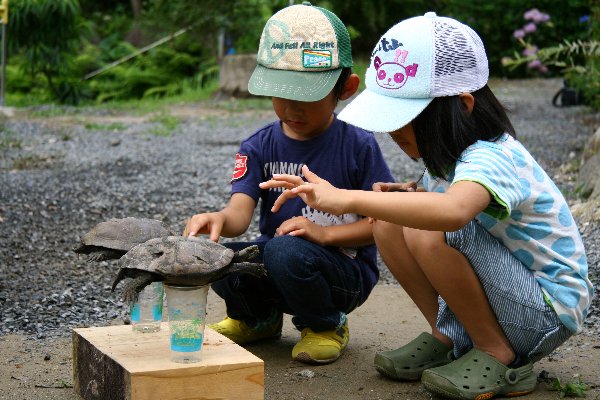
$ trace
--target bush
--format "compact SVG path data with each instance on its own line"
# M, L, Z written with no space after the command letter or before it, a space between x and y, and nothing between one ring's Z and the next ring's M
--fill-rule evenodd
M522 77L538 75L537 71L527 70L527 68L508 70L503 67L502 58L515 52L519 53L523 50L521 43L514 38L513 33L531 21L524 18L526 12L532 8L530 3L519 0L499 0L488 2L467 2L463 0L447 0L445 10L449 15L466 23L479 33L484 43L489 61L491 74L495 76ZM579 22L580 18L590 13L588 0L572 0L566 1L540 0L535 2L536 8L551 17L551 25L539 24L535 27L541 31L535 34L535 44L540 48L551 46L564 40L573 41L585 38L588 33L587 26Z
M200 89L210 80L216 78L217 66L214 58L200 58L185 52L177 51L169 47L160 47L132 59L119 65L112 67L88 80L87 84L89 88L90 97L99 102L137 98L170 96L179 94L186 88L193 86ZM82 54L79 59L82 64L78 65L78 70L85 70L86 63L93 57L89 54Z
M78 102L79 98L75 96L77 90L66 87L74 81L66 77L73 75L71 69L73 57L80 43L80 37L85 36L86 26L80 15L79 4L77 0L22 0L11 3L10 23L8 24L9 50L13 55L21 55L23 59L22 68L29 73L33 80L38 75L44 76L49 90L58 102Z
M512 58L508 57L503 59L503 65L509 69L514 69L524 65L531 69L535 69L543 74L554 69L564 77L569 86L579 91L583 96L583 102L595 108L600 110L600 5L592 7L592 15L582 20L588 24L580 39L572 41L565 39L546 47L540 48L532 44L525 30L515 31L515 36L523 48L521 53L515 52ZM548 21L551 16L541 14L537 9L531 9L525 16L532 16L533 23ZM537 21L535 16L540 17Z

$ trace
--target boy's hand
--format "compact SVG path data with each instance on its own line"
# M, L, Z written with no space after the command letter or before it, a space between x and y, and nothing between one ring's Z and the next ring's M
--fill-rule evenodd
M390 183L381 182L377 182L372 185L372 190L375 192L415 192L417 188L417 183L413 181L409 182L403 183L388 182ZM368 220L371 225L377 220L369 216Z
M344 214L345 197L343 193L345 190L336 188L326 181L310 171L305 164L302 168L303 175L307 180L306 182L296 175L278 174L274 174L271 180L259 184L261 189L268 189L276 187L281 187L286 189L276 200L271 210L276 213L289 198L299 197L308 205L316 209L336 215Z
M325 244L324 233L325 235L324 228L321 226L316 224L305 217L294 217L283 222L277 229L274 236L282 236L288 234L292 236L298 236L317 244L324 246Z
M417 187L417 183L413 181L409 182L403 183L398 183L390 182L392 183L377 182L372 185L373 192L388 192L401 191L412 192L416 191Z
M225 216L220 212L215 212L211 213L207 213L197 214L187 221L186 227L183 232L183 236L189 237L190 236L195 236L199 234L208 234L210 239L215 242L218 242L225 220Z

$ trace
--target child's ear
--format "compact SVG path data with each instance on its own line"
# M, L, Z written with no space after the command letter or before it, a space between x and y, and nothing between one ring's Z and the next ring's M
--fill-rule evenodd
M360 81L360 79L357 74L353 73L348 77L345 83L342 91L339 96L339 100L345 100L353 96L357 92Z
M459 95L459 99L465 108L465 110L469 113L467 114L471 114L473 110L475 100L471 93L464 92L466 93L462 93Z

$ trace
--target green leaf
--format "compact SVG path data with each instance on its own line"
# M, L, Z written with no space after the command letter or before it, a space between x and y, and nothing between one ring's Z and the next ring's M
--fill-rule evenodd
M581 398L586 396L587 385L583 382L582 382L580 377L577 381L570 382L564 385L562 385L558 377L552 383L550 390L559 391L560 398L569 397L576 397Z

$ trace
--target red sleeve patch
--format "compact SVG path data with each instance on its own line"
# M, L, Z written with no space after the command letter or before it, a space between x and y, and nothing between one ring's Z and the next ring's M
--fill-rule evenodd
M243 155L237 152L236 156L234 169L231 181L239 180L241 178L247 173L247 162L248 156Z

